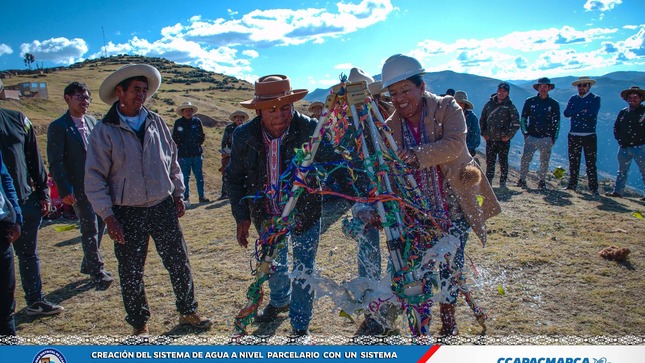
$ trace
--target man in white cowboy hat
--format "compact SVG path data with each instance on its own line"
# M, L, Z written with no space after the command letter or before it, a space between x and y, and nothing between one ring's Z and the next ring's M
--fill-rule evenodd
M622 197L626 186L628 175L632 160L636 163L640 171L643 183L645 186L645 106L642 104L645 99L645 90L634 86L622 91L620 95L629 105L620 111L615 122L614 129L614 135L619 145L619 149L617 157L619 166L615 186L613 191L606 196L615 197ZM640 199L645 202L645 196Z
M258 233L271 225L273 218L282 215L284 192L284 180L280 180L281 175L289 166L299 148L310 139L316 127L317 122L295 110L293 103L304 98L308 91L303 89L292 90L289 78L284 75L270 75L259 78L255 83L255 98L239 103L246 108L256 110L257 116L234 131L231 161L226 169L229 176L229 199L237 226L237 240L240 247L247 248L249 232L252 221ZM287 253L287 243L281 243L275 260L277 267L269 279L270 302L256 317L256 322L270 322L275 320L280 313L289 311L293 337L309 335L308 328L313 315L313 291L304 285L304 281L299 278L291 282L288 276ZM291 217L295 222L295 228L291 229L286 238L291 241L293 252L293 266L308 272L314 268L319 238L322 196L315 193L301 193ZM316 154L316 161L338 161L340 155L334 153L332 148L322 143ZM315 188L317 183L311 172L305 183Z
M459 90L454 93L454 97L457 104L461 107L465 117L467 129L467 133L466 142L468 150L471 156L475 157L476 153L476 149L480 144L481 140L479 122L477 117L473 111L474 106L468 99L467 92Z
M558 102L549 96L549 91L556 87L547 77L542 77L532 86L539 93L535 96L527 98L524 104L521 115L520 123L523 134L525 138L524 147L521 159L520 176L517 185L518 187L527 188L526 180L529 170L530 163L536 151L540 151L540 164L538 172L538 189L541 191L547 191L546 179L552 148L559 134L560 124L560 107Z
M568 148L569 170L570 174L568 185L563 189L573 191L577 190L578 178L582 153L584 149L589 191L594 195L599 195L598 190L598 181L596 164L597 156L597 139L596 130L597 118L600 107L601 101L600 97L590 92L590 88L597 82L588 76L583 76L572 82L572 86L576 87L578 92L570 98L563 112L564 116L571 119L571 125L568 137Z
M203 170L203 150L202 146L205 140L205 134L203 128L202 121L193 115L198 111L197 106L193 105L189 102L184 102L176 108L176 113L182 117L175 121L172 133L172 137L177 145L178 151L178 159L183 175L185 189L183 197L186 205L190 205L190 191L189 187L191 170L195 176L197 190L200 203L207 203L211 201L205 197Z
M324 105L324 103L320 101L315 101L308 106L308 110L311 114L310 115L311 118L318 120L322 114L322 110Z
M224 130L221 143L221 166L218 170L222 173L222 191L218 200L223 200L228 199L228 174L226 173L226 169L230 161L231 156L232 140L233 134L236 128L249 120L249 116L244 110L237 110L229 115L229 120L233 122L227 125Z
M18 259L19 270L26 302L26 311L29 316L46 316L60 314L65 308L46 300L42 289L41 270L41 263L38 252L38 232L43 217L49 213L50 205L49 188L47 184L47 175L37 143L36 135L32 124L28 117L18 111L0 108L0 153L13 181L23 218L20 237L13 242L14 252Z
M96 213L106 222L108 234L115 242L115 250L127 322L133 327L133 335L147 337L150 311L146 296L143 275L150 236L154 240L156 248L169 274L176 297L176 306L180 314L179 323L199 328L211 327L212 321L198 314L191 268L189 262L187 248L178 219L185 214L185 206L182 198L184 190L183 178L177 159L178 152L170 131L160 116L144 107L144 102L158 90L161 82L161 74L153 66L141 64L130 64L120 68L108 76L102 83L99 89L100 99L111 107L103 119L94 129L89 139L85 177L85 191Z
M489 101L483 107L480 119L480 126L481 134L486 142L486 176L492 186L495 173L495 167L498 159L500 168L500 177L499 182L500 188L506 188L508 176L508 157L510 149L511 140L520 128L519 115L517 108L513 103L510 97L510 84L506 82L499 82L496 93L492 94Z
M51 177L55 183L63 203L73 207L79 219L83 256L81 264L81 273L90 275L99 290L103 290L109 288L113 281L110 273L105 270L100 248L105 226L104 221L96 215L84 191L85 165L88 139L91 132L97 123L96 119L87 113L92 99L90 91L85 83L77 82L72 82L64 88L64 99L68 106L67 112L49 124L47 135L47 153Z

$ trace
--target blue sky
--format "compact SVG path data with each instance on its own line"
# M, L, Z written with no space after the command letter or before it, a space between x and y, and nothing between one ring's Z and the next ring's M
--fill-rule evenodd
M332 2L278 0L274 1L232 1L210 0L180 1L125 1L121 0L65 2L51 1L4 1L0 29L0 69L24 69L23 54L35 54L37 64L47 67L70 64L81 60L124 53L163 58L252 81L263 75L278 73L289 75L293 88L326 88L338 82L338 75L356 66L373 75L380 74L383 61L395 53L404 53L418 58L428 71L450 70L507 80L529 80L544 76L595 76L622 70L645 71L645 0L561 0L517 1L351 0Z

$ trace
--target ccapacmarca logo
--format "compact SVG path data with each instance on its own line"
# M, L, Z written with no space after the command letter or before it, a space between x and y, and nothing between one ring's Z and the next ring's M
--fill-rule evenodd
M612 363L608 361L607 358L603 357L598 359L593 358L594 362L595 363Z
M47 348L40 351L33 359L33 363L66 363L66 360L61 352L53 348Z

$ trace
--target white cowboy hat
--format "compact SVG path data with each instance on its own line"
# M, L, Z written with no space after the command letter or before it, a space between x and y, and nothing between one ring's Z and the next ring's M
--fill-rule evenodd
M322 108L324 107L324 103L320 101L315 101L308 106L308 110L309 112L313 112L313 108L317 106Z
M193 111L195 114L198 110L198 107L194 105L187 101L188 102L183 102L181 105L177 107L176 112L178 115L182 116L183 114L183 110L186 109L190 108L194 110Z
M407 79L416 75L421 75L425 73L425 70L419 61L411 57L400 54L396 54L388 58L385 62L382 68L382 81L384 89L396 83Z
M580 76L576 81L572 82L572 86L576 87L579 84L583 84L587 83L591 85L592 85L596 84L596 80L594 80L587 76Z
M235 111L229 115L229 120L234 121L234 117L237 116L243 116L244 118L243 122L245 122L249 119L249 115L245 112L241 110L237 110Z
M160 72L154 67L146 64L129 64L123 66L112 73L101 83L99 90L99 97L105 104L112 105L118 98L115 89L118 84L127 79L133 77L142 76L146 77L148 84L148 90L147 97L150 98L157 92L161 83L162 79Z
M289 78L284 75L269 75L262 77L255 82L255 97L251 100L240 102L243 107L257 110L274 108L293 103L307 96L308 90L302 89L292 90Z
M468 96L466 92L464 91L456 91L454 97L454 98L458 103L462 103L465 105L465 109L473 109L474 105L469 101L468 100Z

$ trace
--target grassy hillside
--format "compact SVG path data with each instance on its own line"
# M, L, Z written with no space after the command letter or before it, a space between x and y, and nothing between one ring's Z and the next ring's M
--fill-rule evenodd
M479 303L489 314L487 334L492 337L525 336L533 338L549 336L533 343L549 344L549 339L572 335L592 339L598 336L645 337L645 279L645 221L634 216L635 211L645 212L645 204L634 197L618 199L591 196L587 191L576 193L560 191L566 181L550 177L548 193L540 193L535 189L536 181L529 178L529 191L512 186L507 190L495 189L504 211L488 223L488 244L484 249L473 234L466 248L468 277ZM226 343L234 317L245 302L246 289L253 280L249 263L252 250L241 249L235 241L235 224L227 201L192 206L181 220L189 251L201 313L213 317L215 324L211 331L201 332L179 327L169 278L151 242L145 274L147 293L152 312L151 335L186 336L189 343ZM78 229L58 231L57 227L75 224L66 220L44 221L39 237L39 250L42 267L43 289L48 299L65 306L66 310L61 316L33 318L26 315L24 298L19 279L16 291L18 335L28 339L49 336L121 337L131 332L125 321L118 280L106 291L95 291L79 270L82 253ZM149 106L161 113L169 124L174 118L171 110L184 100L196 103L202 112L220 120L237 107L236 102L252 97L250 85L239 80L235 89L202 91L213 83L165 83ZM119 64L96 62L46 75L51 97L49 101L33 100L17 102L0 101L0 106L24 110L41 127L64 111L61 93L65 83L77 79L87 81L96 96L100 81ZM356 243L341 233L339 221L322 235L317 257L317 267L321 275L341 283L357 276ZM361 317L354 322L341 316L329 297L316 300L311 330L315 337L340 337L339 343L353 334ZM206 176L208 196L215 197L219 192L220 178L216 151L222 128L214 127L207 130ZM468 337L480 334L482 330L461 298L456 313L461 334ZM274 324L248 327L251 334L287 335L291 330L287 317ZM631 249L627 262L618 263L602 259L597 253L610 244ZM112 242L106 235L102 248L107 270L117 272ZM165 79L196 69L170 64L162 73ZM97 102L91 108L93 113L102 114L108 107ZM436 310L431 331L437 332L440 324ZM509 185L517 181L517 173L512 169ZM604 182L600 187L607 192L612 187ZM97 340L79 340L77 344L91 343ZM405 335L407 331L401 322L401 332ZM385 240L380 245L385 256ZM219 80L225 76L211 75Z

